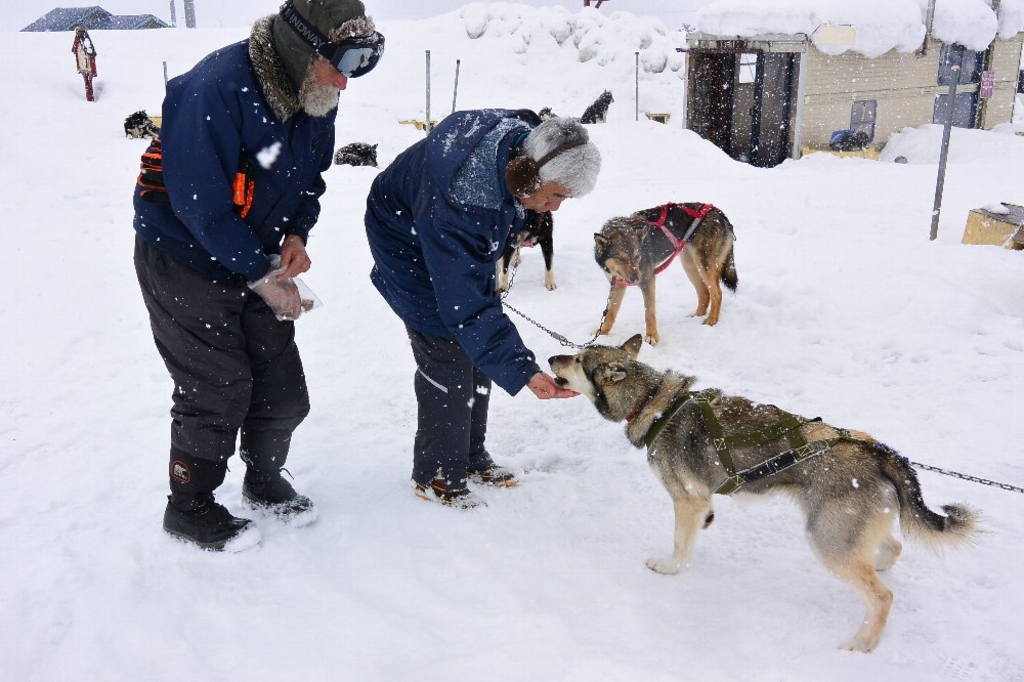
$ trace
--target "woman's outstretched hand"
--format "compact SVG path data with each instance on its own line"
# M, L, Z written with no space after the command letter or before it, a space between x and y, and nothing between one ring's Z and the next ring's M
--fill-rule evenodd
M580 395L575 391L559 386L551 376L542 371L532 376L527 386L534 394L538 399L567 398L574 397Z

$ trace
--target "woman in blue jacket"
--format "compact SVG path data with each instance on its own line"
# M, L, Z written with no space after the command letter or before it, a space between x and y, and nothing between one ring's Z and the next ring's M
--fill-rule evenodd
M593 190L600 167L600 154L578 120L556 118L542 123L532 111L487 109L454 113L441 122L429 136L403 152L374 180L367 200L366 231L374 262L370 279L407 328L417 366L414 384L419 408L412 479L417 496L465 509L482 503L468 488L467 481L499 486L515 485L514 473L495 464L484 446L491 382L514 396L525 386L541 399L572 397L576 393L558 386L539 366L503 309L495 290L495 264L512 238L525 224L525 211L556 211L565 199L582 196Z
M135 191L136 269L156 344L174 383L169 473L171 490L163 521L164 531L208 549L238 550L259 542L258 529L247 519L237 518L214 499L237 441L246 469L241 495L249 506L299 526L315 520L316 508L281 475L293 432L309 412L307 385L295 341L293 322L304 310L293 278L311 267L305 241L320 212L319 198L326 188L321 174L331 166L339 94L351 79L371 70L382 52L383 40L359 0L287 0L279 13L255 21L250 38L216 51L167 85L160 138L146 151Z

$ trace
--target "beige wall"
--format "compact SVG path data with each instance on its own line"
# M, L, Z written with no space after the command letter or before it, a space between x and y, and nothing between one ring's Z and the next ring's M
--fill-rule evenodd
M826 55L810 45L806 54L807 64L801 139L803 145L827 145L832 131L849 128L851 105L855 100L872 99L877 101L876 127L873 145L880 148L892 132L932 122L935 95L948 93L948 87L937 85L938 62L941 49L940 42L930 41L926 56L901 53L892 50L873 60L852 52L836 56ZM1018 68L1024 33L1008 41L997 41L993 64L997 79L994 94L988 104L984 124L986 129L1011 120ZM958 91L977 91L978 85L959 86Z
M1018 34L1014 39L1007 41L997 41L991 68L996 72L996 82L993 97L988 100L983 123L986 130L1000 124L1011 122L1017 82L1024 42L1024 34Z

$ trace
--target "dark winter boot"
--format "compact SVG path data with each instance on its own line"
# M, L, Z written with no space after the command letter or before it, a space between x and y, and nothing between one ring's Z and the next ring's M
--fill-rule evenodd
M224 507L215 501L213 491L223 482L226 472L226 463L195 458L185 451L172 447L169 473L171 490L164 516L163 527L167 533L206 549L222 551L240 551L258 544L260 537L259 531L248 519L236 518Z
M288 457L292 431L243 427L240 436L240 456L247 466L242 489L243 500L256 510L270 515L295 526L305 526L315 521L318 513L314 505L308 497L298 494L291 485L281 474Z
M499 465L492 460L489 454L485 451L482 455L476 456L471 455L467 473L470 480L477 484L495 487L514 487L520 483L513 470Z
M263 471L250 466L247 470L243 481L242 494L243 498L252 508L272 515L290 524L297 526L304 526L316 521L318 514L317 509L309 498L296 492L292 486L281 474L282 469Z
M258 529L250 520L235 517L223 506L215 501L213 493L202 493L195 495L184 495L172 493L169 497L163 520L163 527L166 532L176 537L193 543L207 550L238 552L259 544L260 534Z
M446 506L467 510L487 505L476 493L467 488L465 483L457 484L445 480L440 474L429 483L423 483L413 480L413 491L416 496L426 501L439 502Z

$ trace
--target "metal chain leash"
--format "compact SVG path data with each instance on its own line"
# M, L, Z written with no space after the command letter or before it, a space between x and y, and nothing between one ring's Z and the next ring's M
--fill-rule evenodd
M603 326L609 310L612 292L610 293L596 331L590 340L582 344L575 343L564 336L544 326L524 313L507 303L506 299L511 291L515 276L519 266L517 262L512 268L509 276L507 289L499 296L503 306L507 308L543 331L556 340L563 346L583 349L593 345L600 335L600 330Z
M600 335L597 331L590 340L583 344L574 343L562 335L546 327L509 304L506 300L511 290L515 275L518 269L518 262L512 267L509 277L507 289L499 296L503 305L510 310L548 334L562 345L575 348L585 348L592 345ZM934 472L968 481L1000 488L1009 491L1024 494L1024 488L938 467L910 461L910 464L920 469ZM603 326L610 306L611 296L611 291L598 326L598 331Z
M909 463L918 468L958 478L969 481L991 486L998 487L1005 490L1024 494L1024 488L974 476L912 461Z

